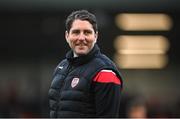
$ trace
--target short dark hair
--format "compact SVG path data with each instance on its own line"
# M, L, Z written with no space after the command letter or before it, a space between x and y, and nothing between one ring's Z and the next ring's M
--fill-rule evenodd
M66 21L66 30L69 32L72 26L72 24L74 21L75 20L80 19L81 20L85 20L89 21L90 25L91 23L95 32L99 30L98 29L96 17L95 15L91 13L86 10L79 10L77 11L72 12L67 18Z

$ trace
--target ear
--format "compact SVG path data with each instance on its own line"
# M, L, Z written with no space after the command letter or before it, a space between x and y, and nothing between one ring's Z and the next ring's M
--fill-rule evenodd
M69 43L68 36L69 35L68 31L65 31L65 38L67 42L68 43Z
M95 34L95 44L97 42L98 36L98 30Z

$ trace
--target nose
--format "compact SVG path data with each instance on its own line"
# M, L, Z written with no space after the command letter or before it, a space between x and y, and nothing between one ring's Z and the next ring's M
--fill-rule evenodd
M78 39L81 40L85 40L85 34L84 33L80 33Z

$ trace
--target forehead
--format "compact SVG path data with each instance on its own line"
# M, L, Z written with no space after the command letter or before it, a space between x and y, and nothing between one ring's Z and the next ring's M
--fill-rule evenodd
M85 20L84 20L76 19L78 20L74 20L71 27L71 31L73 29L92 29L93 31L93 26L92 25L89 21Z

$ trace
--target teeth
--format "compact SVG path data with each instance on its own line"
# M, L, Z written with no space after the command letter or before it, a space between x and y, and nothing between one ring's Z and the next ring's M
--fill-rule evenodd
M86 44L79 44L80 46L84 46Z

